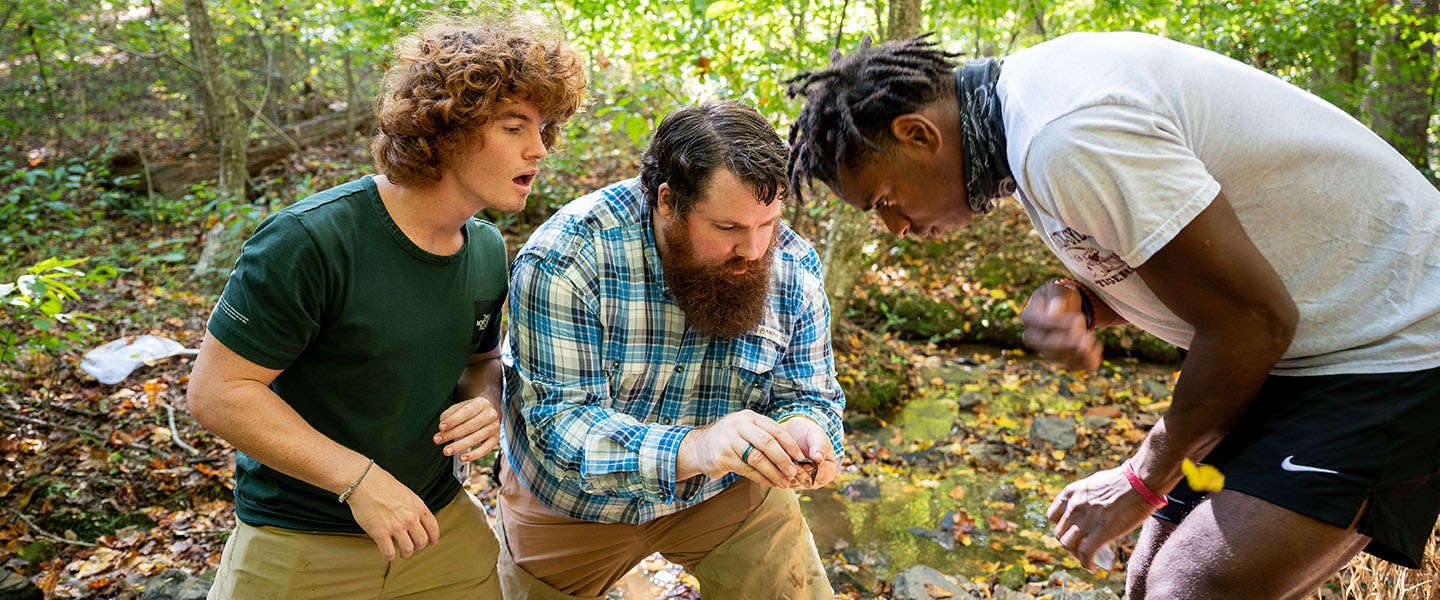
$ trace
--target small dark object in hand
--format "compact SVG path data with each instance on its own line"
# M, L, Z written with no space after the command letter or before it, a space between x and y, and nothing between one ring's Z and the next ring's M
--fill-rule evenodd
M818 472L818 466L813 460L807 459L803 459L793 463L797 468L796 474L792 478L791 483L791 487L802 487L807 488L813 485Z

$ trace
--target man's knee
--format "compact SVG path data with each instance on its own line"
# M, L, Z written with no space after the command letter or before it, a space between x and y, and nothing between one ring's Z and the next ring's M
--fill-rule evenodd
M1153 518L1147 520L1142 529L1134 551L1126 566L1126 597L1137 599L1146 598L1148 576L1155 556L1177 526L1173 523Z
M764 501L729 539L717 546L696 568L693 574L700 580L702 589L717 592L717 597L751 598L828 599L834 596L808 527L799 509L796 495L791 490L770 490ZM750 573L748 578L734 578L736 572Z

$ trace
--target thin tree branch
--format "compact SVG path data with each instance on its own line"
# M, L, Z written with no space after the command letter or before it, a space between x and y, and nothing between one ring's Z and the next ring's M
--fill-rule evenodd
M60 121L57 94L50 84L45 68L45 63L35 35L36 25L30 24L27 28L27 34L32 47L32 50L37 62L37 67L47 99L46 103L50 113L55 131L56 143L57 147L64 147L64 134Z
M185 443L181 438L180 433L176 425L174 408L167 402L162 405L166 408L171 434L171 441L186 451L193 456L199 455L199 451Z
M0 30L3 30L4 26L8 24L9 20L20 4L18 0L11 3L11 4L4 14L2 19L0 17Z
M247 131L253 130L256 121L262 117L264 107L268 99L271 87L271 80L270 73L273 68L273 52L271 48L268 44L264 44L266 55L266 66L264 79L265 83L260 101L256 106L253 111L251 122L247 127ZM291 145L293 150L300 151L293 141L286 136Z
M109 442L97 433L92 431L70 426L24 416L5 411L0 411L0 418L6 418L17 421L73 432L90 438L102 444L108 444ZM126 443L121 445L148 452L153 452L153 448L133 443Z
M298 152L301 150L297 141L292 138L284 129L275 123L266 115L243 98L237 98L242 106L253 111L260 121L281 138L293 151Z
M23 521L36 533L46 538L62 543L87 547L94 547L96 544L63 537L50 533L31 520L22 513L12 508L6 507L6 510L12 513Z
M201 73L200 68L194 63L184 58L165 52L145 52L131 48L119 43L89 36L83 36L73 41L99 46L110 46L132 55L142 58L157 59L168 59L197 73ZM41 25L31 25L36 29L40 29L56 35L61 35L57 30Z

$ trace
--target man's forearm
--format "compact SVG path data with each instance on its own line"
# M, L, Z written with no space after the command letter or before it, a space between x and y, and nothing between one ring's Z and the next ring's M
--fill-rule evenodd
M1154 427L1138 449L1134 466L1137 474L1157 491L1167 491L1183 477L1180 466L1183 459L1200 460L1224 437L1250 405L1255 395L1289 344L1289 339L1268 339L1263 335L1244 335L1236 329L1229 335L1205 335L1198 332L1184 363L1174 391L1171 407Z
M503 367L499 356L492 356L472 363L466 368L457 384L457 394L456 401L462 401L477 397L485 397L490 401L498 414L502 414L503 374Z
M251 380L208 385L191 400L193 405L197 400L211 408L203 411L204 418L197 417L201 424L236 448L270 468L339 495L365 470L369 458L335 442L312 427L286 403L265 385Z

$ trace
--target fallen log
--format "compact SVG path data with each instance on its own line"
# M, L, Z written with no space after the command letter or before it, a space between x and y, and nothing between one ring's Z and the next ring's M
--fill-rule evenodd
M261 170L295 152L297 146L301 149L346 134L350 124L344 111L322 115L284 128L284 136L273 132L266 136L253 138L247 150L247 171L252 176L257 175ZM159 162L149 159L148 176L155 191L169 197L177 197L184 194L195 183L217 180L219 168L219 144L207 144L179 157ZM110 174L115 177L138 175L119 187L144 194L150 188L146 180L146 162L138 151L130 150L114 154L109 161ZM373 126L373 115L359 114L354 116L353 131L369 132Z

